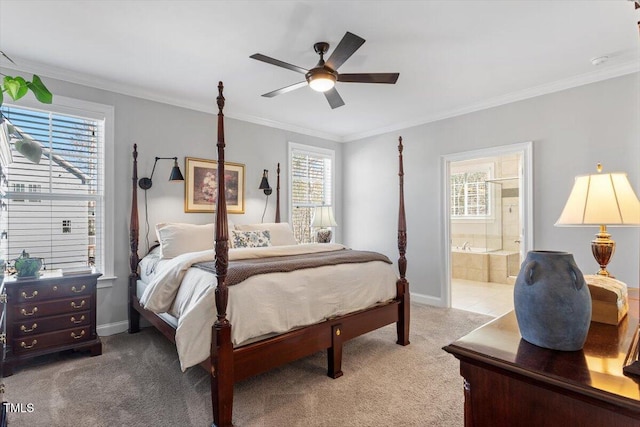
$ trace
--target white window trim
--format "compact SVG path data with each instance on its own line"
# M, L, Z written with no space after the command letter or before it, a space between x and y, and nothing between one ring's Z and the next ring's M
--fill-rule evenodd
M52 104L42 104L34 99L26 98L21 99L20 103L5 103L16 108L25 107L36 109L52 111L58 113L86 117L103 121L104 144L103 148L104 168L103 178L104 182L104 199L102 216L103 220L103 243L104 271L99 279L98 288L112 287L116 279L114 267L114 167L114 120L115 114L113 106L56 95L54 95Z
M334 216L336 211L335 200L336 187L335 180L336 169L335 156L335 150L309 145L292 142L288 142L288 189L288 208L289 206L288 218L289 224L293 224L293 199L292 195L293 187L293 175L291 172L293 167L292 162L292 154L297 151L314 153L325 156L330 157L332 162L331 175L331 201L325 201L325 203L333 206Z

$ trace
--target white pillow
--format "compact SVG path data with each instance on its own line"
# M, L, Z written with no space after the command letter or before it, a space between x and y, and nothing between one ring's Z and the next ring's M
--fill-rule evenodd
M239 231L255 231L268 230L270 233L270 241L272 246L296 245L298 243L295 238L292 230L288 223L263 223L259 224L236 224L235 229Z
M156 227L157 238L160 243L161 253L161 258L165 259L175 257L184 253L214 249L214 240L215 224L212 223L203 225L199 225L183 223L158 223Z

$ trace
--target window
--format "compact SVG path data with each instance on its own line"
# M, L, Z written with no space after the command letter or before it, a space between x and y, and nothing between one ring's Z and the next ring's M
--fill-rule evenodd
M112 136L105 133L107 129L111 131L113 111L112 107L55 96L54 103L43 111L41 103L30 107L3 105L1 112L23 135L31 138L42 146L42 153L38 164L29 160L15 149L14 140L11 145L12 162L8 168L9 193L7 210L9 259L16 259L24 249L33 257L44 258L47 268L52 269L93 265L107 276L113 276L112 236L105 231L112 222L112 215L106 215L106 196L112 192L112 184L105 176L105 170L112 170L112 165L105 165L106 153L112 158ZM16 203L19 199L30 203Z
M299 144L289 143L290 181L290 206L291 224L296 238L299 243L309 243L313 241L313 234L311 229L314 207L322 205L333 205L333 196L334 192L333 181L334 160L335 156L334 151Z
M14 193L18 194L20 193L24 193L25 189L25 184L21 183L13 183L12 182L11 187ZM24 202L24 199L15 198L11 201L18 202Z
M479 164L458 169L452 169L450 180L451 190L451 217L460 219L467 218L486 218L492 216L490 199L491 195L486 181L492 178L493 164Z
M29 184L28 188L30 193L37 193L41 192L41 188L42 188L41 184ZM40 202L40 200L36 199L31 199L28 201L33 202Z

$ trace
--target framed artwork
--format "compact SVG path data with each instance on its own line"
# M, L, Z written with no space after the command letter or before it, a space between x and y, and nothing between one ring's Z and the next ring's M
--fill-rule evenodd
M186 157L185 195L185 212L214 212L217 193L217 161L211 160ZM244 193L245 165L237 163L225 162L225 188L227 208L228 213L237 214L244 213Z

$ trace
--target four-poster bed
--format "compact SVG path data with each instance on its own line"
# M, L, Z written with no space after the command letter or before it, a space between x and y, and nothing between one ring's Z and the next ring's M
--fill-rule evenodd
M404 208L402 138L399 139L399 216L398 220L399 278L393 273L393 297L363 309L327 318L321 321L272 336L236 346L232 342L232 325L227 315L229 299L228 271L229 265L229 235L224 183L225 145L223 115L224 102L222 81L218 86L219 94L217 98L218 113L217 170L217 188L215 232L215 275L217 284L215 288L215 321L211 330L211 341L208 358L200 363L211 374L211 394L214 426L221 427L232 426L233 384L249 377L323 350L327 350L328 375L334 379L342 376L341 366L343 342L392 323L397 323L397 344L409 345L409 284L405 277L407 265L405 256L406 246L406 224ZM130 231L129 322L129 333L139 332L140 314L174 343L176 343L176 327L157 314L144 308L138 293L139 272L138 241L139 229L137 199L137 146L133 146L132 201ZM280 222L279 199L279 168L278 164L276 223Z

